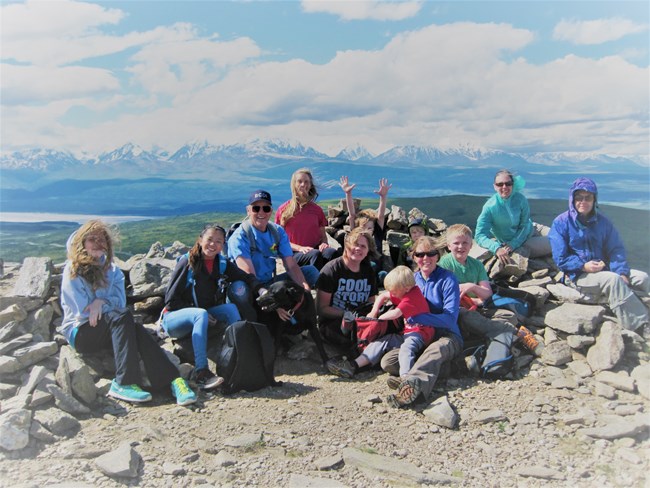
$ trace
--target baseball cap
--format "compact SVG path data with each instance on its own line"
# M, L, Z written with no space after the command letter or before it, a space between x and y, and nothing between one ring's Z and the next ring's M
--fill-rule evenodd
M272 205L271 194L264 190L256 190L250 194L249 201L249 205L261 200L266 201L271 205Z

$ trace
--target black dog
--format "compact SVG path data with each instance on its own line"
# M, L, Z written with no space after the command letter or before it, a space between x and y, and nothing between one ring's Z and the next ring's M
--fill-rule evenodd
M291 280L274 282L267 288L268 292L256 299L257 303L264 312L272 312L280 308L287 310L292 317L290 322L276 320L275 337L277 343L283 333L297 334L307 329L316 346L323 362L326 363L329 359L325 351L322 339L317 327L316 307L312 295L301 286Z

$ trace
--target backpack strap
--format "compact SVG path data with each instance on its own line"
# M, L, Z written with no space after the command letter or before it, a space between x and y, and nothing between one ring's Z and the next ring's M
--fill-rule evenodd
M184 256L187 258L188 262L187 272L186 287L191 287L192 296L193 302L195 307L198 307L198 302L195 289L196 281L192 267L189 263L189 252L178 258L179 259ZM220 277L224 275L227 265L227 261L225 257L219 254L217 257L219 264L219 271Z
M219 267L219 271L220 275L224 275L226 270L227 263L227 259L222 255L220 254L218 255Z
M257 251L257 246L255 236L252 229L252 225L249 219L247 218L241 222L242 231L246 233L249 242L250 250L251 255ZM271 234L276 247L279 247L280 241L280 236L277 225L271 222L268 222L267 228Z

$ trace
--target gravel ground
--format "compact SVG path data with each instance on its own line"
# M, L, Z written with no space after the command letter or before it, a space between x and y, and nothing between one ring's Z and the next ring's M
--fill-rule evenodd
M647 413L649 403L641 395L618 391L616 400L596 396L592 379L577 379L570 370L546 366L535 361L513 381L487 381L465 378L441 381L435 397L446 396L460 418L455 430L437 426L422 413L425 404L397 411L386 404L386 374L370 370L349 381L326 374L314 355L304 361L278 357L275 374L285 385L231 396L201 394L198 404L181 408L164 396L145 406L133 406L103 397L95 403L92 414L81 420L82 429L76 436L51 444L32 443L21 451L0 453L0 486L99 486L252 486L269 487L328 486L373 487L432 484L453 478L457 486L513 487L518 486L649 487L650 444L646 429L635 437L621 437L613 440L593 439L580 430ZM128 441L141 458L136 478L109 478L98 469L94 459ZM361 467L352 461L349 448L377 460L377 464ZM426 480L413 478L414 472L426 473ZM564 388L553 387L563 378Z

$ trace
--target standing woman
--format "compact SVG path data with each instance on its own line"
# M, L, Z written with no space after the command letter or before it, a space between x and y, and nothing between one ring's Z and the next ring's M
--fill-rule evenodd
M142 324L136 323L131 312L127 307L123 273L113 261L114 237L109 227L100 220L91 220L86 223L68 239L68 259L64 269L61 290L61 302L64 316L59 330L74 349L81 353L92 353L112 347L116 370L108 395L123 400L136 403L151 401L151 393L142 390L143 379L140 369L140 359L144 364L148 379L153 389L159 389L169 384L179 405L187 405L195 402L197 398L177 369Z
M281 225L285 230L289 238L296 262L301 266L308 265L313 265L319 270L328 262L336 256L337 250L329 246L328 239L325 229L327 222L325 215L321 207L314 202L318 196L318 192L314 184L312 175L309 169L303 167L294 172L291 178L291 186L292 198L280 206L275 214L275 223Z
M243 281L252 289L259 288L259 283L255 276L242 271L232 262L221 255L225 242L226 233L223 227L216 224L208 224L203 229L189 253L180 257L172 274L165 296L165 305L162 318L162 326L170 337L181 338L191 334L195 360L194 380L201 389L207 390L215 388L222 383L224 379L211 372L208 366L207 355L208 326L210 316L229 325L240 320L241 316L235 304L226 302L226 289L230 281L237 280Z
M490 251L498 259L490 274L492 278L496 277L510 260L510 256L514 251L524 257L539 257L551 254L551 247L547 236L550 229L545 226L533 223L530 217L530 209L527 199L521 192L526 184L521 176L514 176L509 170L503 169L496 173L494 181L494 189L496 193L485 203L477 220L476 229L476 241L479 246Z
M413 256L418 269L415 275L415 282L422 292L428 303L435 329L435 335L433 341L419 357L406 375L400 377L400 382L389 380L389 386L397 386L397 392L387 398L388 403L398 408L412 404L420 396L428 401L435 384L440 374L441 367L463 351L463 339L457 323L460 301L460 290L458 282L454 274L438 265L441 251L445 246L445 241L428 236L423 236L416 241L413 248ZM394 349L386 354L381 361L381 368L393 376L399 376L399 349Z

